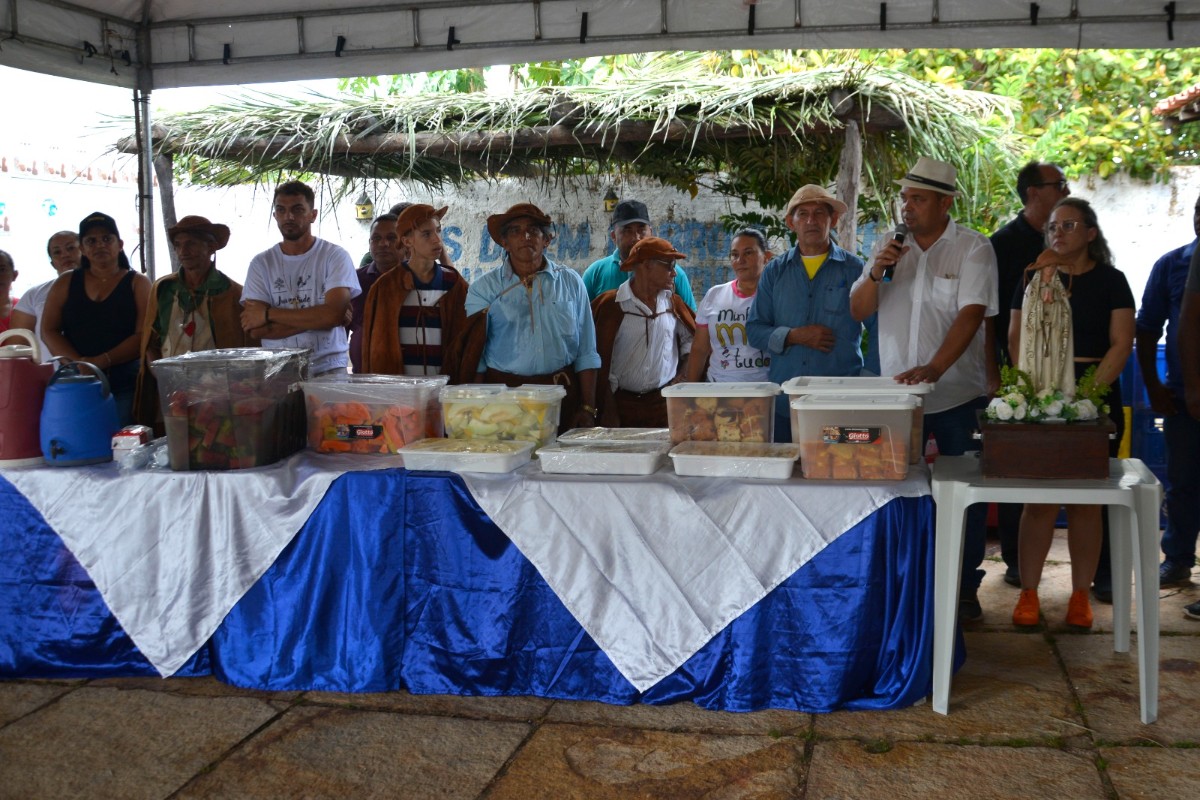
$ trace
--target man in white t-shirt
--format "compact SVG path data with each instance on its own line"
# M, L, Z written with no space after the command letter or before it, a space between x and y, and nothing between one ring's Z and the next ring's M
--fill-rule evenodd
M314 376L335 372L345 372L349 361L346 325L349 302L361 292L351 256L343 248L313 236L311 227L317 216L314 191L302 182L292 181L280 185L274 194L273 213L283 241L256 256L251 262L242 295L244 309L241 316L242 326L250 335L261 339L265 348L307 348L311 351L310 374Z
M904 384L935 383L924 402L925 433L933 435L941 455L960 455L979 446L971 436L976 427L976 410L986 407L990 370L996 367L986 356L984 320L998 312L996 255L987 237L954 222L948 213L957 194L955 168L947 163L923 157L900 182L903 220L908 230L907 238L886 235L851 291L851 314L861 321L877 311L881 372ZM983 615L977 597L985 548L986 506L977 503L968 509L959 612L961 621L977 620Z
M11 319L11 328L20 328L38 332L37 321L41 316L45 303L55 278L32 288L24 293L14 308ZM51 264L59 276L80 266L81 253L77 231L65 230L54 234L48 239L47 250ZM55 358L39 337L40 350L43 361L49 361Z

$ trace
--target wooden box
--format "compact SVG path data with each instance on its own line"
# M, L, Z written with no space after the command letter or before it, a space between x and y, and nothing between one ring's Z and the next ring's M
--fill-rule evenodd
M1000 422L988 420L981 413L980 424L982 435L981 474L986 478L1059 479L1104 479L1109 477L1109 457L1110 436L1115 433L1115 424L1107 417L1081 422L1044 423Z

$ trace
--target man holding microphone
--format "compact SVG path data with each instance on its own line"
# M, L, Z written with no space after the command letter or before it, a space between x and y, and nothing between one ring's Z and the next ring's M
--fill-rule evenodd
M989 361L986 357L984 320L998 312L995 253L986 237L951 220L949 212L956 194L954 166L924 156L900 181L901 215L908 234L887 236L851 290L850 308L854 318L862 321L877 311L881 373L905 384L932 382L935 388L924 399L926 435L933 434L940 454L958 455L980 446L971 438L976 426L976 411L987 405ZM968 509L959 612L960 621L975 621L983 615L976 595L983 573L979 568L985 553L986 506L978 503Z

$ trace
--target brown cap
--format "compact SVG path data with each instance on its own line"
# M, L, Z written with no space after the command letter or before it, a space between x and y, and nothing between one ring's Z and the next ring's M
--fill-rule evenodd
M427 204L413 204L408 206L400 212L396 225L397 235L402 236L419 226L431 218L442 219L448 210L448 206L437 209Z
M533 203L521 203L512 206L506 211L500 214L492 215L487 218L487 229L495 242L503 247L502 234L503 228L512 220L523 217L527 217L542 225L551 225L552 219Z
M207 218L197 215L189 215L182 218L172 227L167 230L168 239L173 242L174 237L180 233L193 235L213 240L218 250L226 246L231 234L230 228L222 224L211 223Z
M811 184L803 186L797 190L787 204L784 214L785 219L796 206L806 203L822 203L831 207L836 214L844 214L848 209L846 204L837 199L823 187L816 185Z
M638 241L631 249L628 257L620 263L620 270L625 271L631 271L635 265L643 261L652 260L674 260L686 258L686 255L676 250L667 240L657 237L648 237Z

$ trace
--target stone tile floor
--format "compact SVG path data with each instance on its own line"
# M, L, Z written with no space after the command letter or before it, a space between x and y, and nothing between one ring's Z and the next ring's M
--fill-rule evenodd
M1136 653L1112 653L1111 607L1095 604L1096 626L1090 634L1071 632L1062 623L1070 583L1064 538L1056 540L1041 593L1046 624L1033 632L1017 632L1008 622L1018 592L1002 582L1003 566L993 551L980 595L986 618L967 631L968 661L953 682L950 716L936 715L927 704L893 712L812 714L776 711L741 714L708 712L688 703L667 707L622 707L538 699L242 691L208 679L132 679L0 682L0 798L361 798L706 798L710 800L765 798L900 800L904 798L1015 799L1187 798L1200 796L1200 623L1182 617L1182 606L1200 599L1200 568L1191 586L1161 591L1161 718L1152 726L1139 724Z

